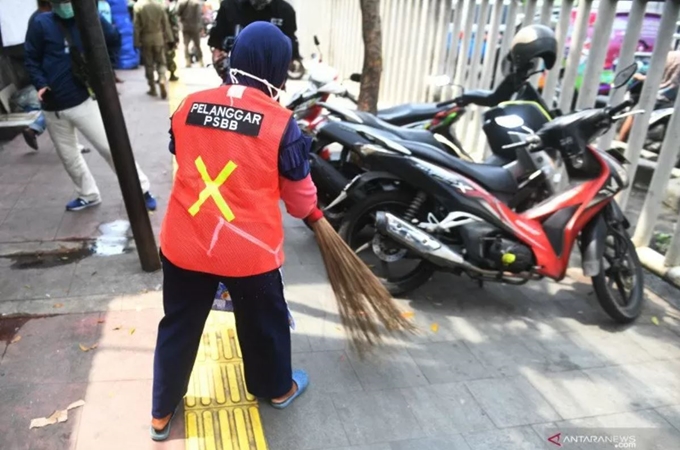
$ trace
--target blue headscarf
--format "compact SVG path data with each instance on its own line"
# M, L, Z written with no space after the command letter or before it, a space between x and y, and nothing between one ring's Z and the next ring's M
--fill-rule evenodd
M277 89L285 83L289 66L292 59L292 44L290 39L276 26L268 22L254 22L243 29L236 38L230 57L230 68L239 69L256 77L266 80ZM260 89L269 96L269 91L264 84L245 76L236 75L239 84ZM231 79L228 73L225 82L230 85Z

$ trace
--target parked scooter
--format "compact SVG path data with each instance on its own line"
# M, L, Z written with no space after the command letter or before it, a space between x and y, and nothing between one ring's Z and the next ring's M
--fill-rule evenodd
M313 66L322 63L323 61L322 53L320 47L320 42L316 34L313 38L315 46L318 52L311 55L310 61L306 62L300 57L292 60L288 70L288 78L294 80L301 80L310 68L309 66Z
M347 196L358 200L343 219L340 234L394 294L403 293L423 285L436 270L468 275L476 280L520 284L546 277L559 280L565 276L573 244L580 243L584 275L591 277L596 295L602 307L615 320L622 323L631 322L639 316L643 301L643 273L635 248L627 232L629 224L613 197L628 186L629 178L624 168L625 158L615 151L604 152L588 145L621 118L641 111L619 114L631 105L629 100L617 106L580 111L551 120L534 133L526 131L520 141L491 147L494 152L516 152L517 157L510 167L473 164L449 156L437 162L430 161L418 146L362 145L355 149L373 170L353 180ZM496 115L493 121L507 129L510 137L524 126L518 115ZM362 179L380 177L380 192L367 193L361 189ZM624 86L636 70L632 66L617 74L615 86Z

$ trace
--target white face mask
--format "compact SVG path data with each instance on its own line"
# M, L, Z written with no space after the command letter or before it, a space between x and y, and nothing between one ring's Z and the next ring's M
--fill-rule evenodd
M260 82L266 86L269 92L270 97L271 97L276 101L278 101L283 91L265 80L257 77L253 75L239 69L231 68L230 71L230 79L233 84L238 84L238 80L236 75L244 76L255 80Z

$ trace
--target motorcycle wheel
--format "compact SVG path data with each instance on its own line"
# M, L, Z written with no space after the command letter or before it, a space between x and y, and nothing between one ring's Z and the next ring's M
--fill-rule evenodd
M396 243L378 233L374 226L376 212L381 211L390 212L401 217L411 204L414 198L413 194L397 191L384 191L372 195L352 207L345 215L339 230L340 235L381 281L388 291L393 295L404 294L417 288L428 281L435 271L435 267L425 260L417 258L408 258L408 253ZM386 259L394 259L393 264L400 263L398 268L391 267ZM406 260L416 264L404 270ZM381 255L376 254L376 249Z
M288 78L294 80L298 80L302 79L305 73L305 69L303 64L300 59L295 59L291 61L288 71Z
M643 271L634 245L626 231L617 225L609 225L602 265L602 270L600 274L591 278L598 301L607 314L617 322L623 324L633 322L641 313L644 298L643 279Z

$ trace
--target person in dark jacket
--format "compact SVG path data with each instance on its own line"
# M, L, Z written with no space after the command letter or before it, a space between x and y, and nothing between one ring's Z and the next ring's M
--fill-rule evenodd
M79 211L101 203L100 192L92 175L77 146L77 130L81 132L113 169L113 162L102 119L97 103L93 98L87 75L80 63L84 60L82 40L75 23L73 8L70 0L52 0L52 11L38 15L29 26L25 43L25 65L43 107L48 131L58 154L67 172L76 186L78 197L66 205L67 211ZM138 166L139 178L145 197L147 207L151 210L156 209L156 201L149 191L149 180ZM119 36L108 22L100 15L100 22L109 47L116 47Z
M296 36L297 27L295 10L290 4L283 0L223 0L216 18L215 25L211 31L208 44L212 49L213 63L219 72L224 60L231 49L226 42L230 38L236 37L239 30L254 22L261 21L269 22L277 26L292 41L293 49L293 59L299 59L299 45Z

